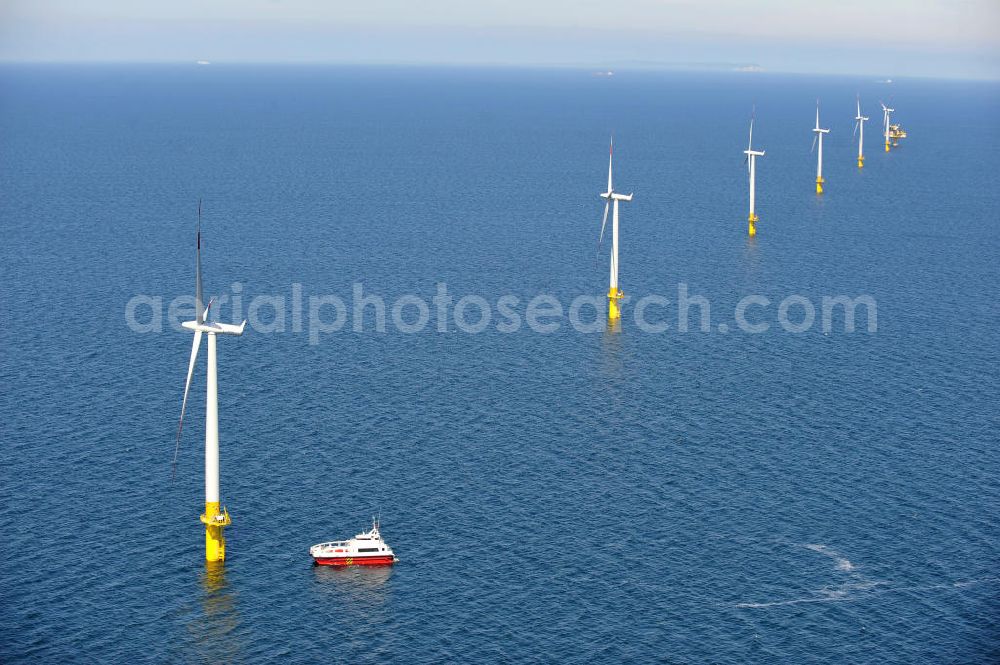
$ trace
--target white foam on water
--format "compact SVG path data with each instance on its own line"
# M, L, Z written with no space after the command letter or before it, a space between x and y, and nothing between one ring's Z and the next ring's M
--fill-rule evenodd
M853 592L863 592L885 585L881 582L869 579L857 572L857 567L850 560L831 548L824 544L808 543L803 546L809 550L833 559L836 571L850 573L850 579L839 585L832 587L825 587L815 592L812 596L776 601L753 603L737 603L735 607L746 608L760 608L807 603L830 602L851 600Z
M939 590L954 590L984 584L1000 583L1000 577L991 577L945 582L930 585L916 586L890 586L886 583L868 578L856 570L858 567L840 553L824 544L816 543L808 543L801 546L806 549L833 559L836 570L849 574L842 584L834 586L827 586L813 592L808 596L780 600L757 602L742 602L731 605L737 608L758 609L812 603L837 602L852 600L887 593L912 592L929 592Z
M795 598L785 600L765 602L759 602L737 603L733 607L742 608L763 608L810 603L834 602L848 599L846 597L824 596L818 596L816 597Z
M953 590L959 588L966 588L979 585L1000 583L1000 577L983 578L928 585L891 587L882 582L868 580L852 584L847 584L839 588L819 590L821 595L775 601L761 602L748 602L736 603L731 606L738 608L757 609L811 603L833 602L855 600L872 595L880 595L885 593L918 592L928 592L938 590ZM855 591L862 592L871 590L871 594L851 593Z
M847 572L851 572L855 570L855 566L850 560L823 544L806 544L805 548L815 552L820 553L835 560L836 569Z
M836 566L838 570L845 571L849 572L854 570L854 566L848 559L844 558L837 558Z

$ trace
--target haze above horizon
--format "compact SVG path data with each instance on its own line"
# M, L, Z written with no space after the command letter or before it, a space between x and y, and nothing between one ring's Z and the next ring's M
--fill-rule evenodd
M1000 4L990 0L930 1L919 5L901 0L885 0L877 5L851 0L825 6L782 0L766 0L750 5L733 0L700 3L689 0L619 0L611 11L603 2L558 0L542 3L519 0L485 0L475 3L439 0L417 7L402 0L374 0L364 3L325 3L314 0L217 0L211 3L183 0L154 5L115 0L95 0L84 5L70 0L0 0L0 62L261 62L290 63L571 66L605 69L625 68L741 70L896 77L901 76L1000 79Z

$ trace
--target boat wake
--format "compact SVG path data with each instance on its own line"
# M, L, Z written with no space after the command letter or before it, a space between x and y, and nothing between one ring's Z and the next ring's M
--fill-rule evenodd
M806 544L805 548L824 555L834 560L837 570L851 572L855 570L855 567L851 561L824 545L820 544Z
M858 571L858 567L847 558L824 544L805 544L805 549L821 554L832 560L836 571L847 574L847 579L837 586L818 589L809 596L762 602L740 602L732 605L737 608L755 609L814 603L837 602L852 600L873 595L880 595L885 593L914 592L965 588L979 585L1000 583L1000 577L982 578L919 586L893 586L886 582L870 579Z

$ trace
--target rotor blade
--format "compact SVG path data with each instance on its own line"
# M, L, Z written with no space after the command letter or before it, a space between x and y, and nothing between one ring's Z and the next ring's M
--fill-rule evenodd
M606 204L602 221L601 230L598 245L595 251L594 264L595 268L597 267L600 257L603 240L603 236L605 229L611 202L610 197Z
M612 168L613 146L613 136L612 134L609 152L609 161L608 184L608 188L607 190L609 193L613 191L612 178Z
M194 369L196 363L202 335L201 331L197 329L194 333L192 349L182 403L182 407L178 427L172 464L172 480L175 476L178 453L182 433L184 416Z
M201 274L201 263L200 246L201 232L200 228L201 224L201 214L202 200L199 198L198 207L198 222L196 236L196 291L195 298L196 320L199 325L205 321L202 316L203 306L202 279Z
M748 145L748 150L752 150L752 136L754 123L754 119L752 115L750 126Z
M605 229L609 211L611 200L609 199L606 204L603 216L601 230L599 238L599 242L597 250L597 254L599 255L603 240L603 236Z
M853 136L857 135L858 127L859 126L861 121L859 120L857 120L855 125L854 128L852 135Z
M815 150L818 134L814 134L814 139L810 152L811 153Z

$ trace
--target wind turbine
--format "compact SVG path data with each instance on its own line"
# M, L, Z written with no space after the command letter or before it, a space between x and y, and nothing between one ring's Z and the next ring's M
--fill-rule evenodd
M890 139L889 135L890 115L895 109L887 107L884 103L880 102L880 104L883 110L883 126L885 146L885 151L890 152Z
M606 200L599 241L598 252L601 245L610 207L613 201L612 232L612 245L610 261L610 284L607 296L609 300L608 317L609 321L617 321L621 316L619 301L623 296L623 292L619 289L618 278L619 219L619 201L631 202L634 194L625 195L613 191L612 176L613 136L609 153L609 166L607 191L599 195Z
M823 135L831 131L828 129L821 129L819 125L819 103L817 99L816 116L816 125L813 131L816 135L814 137L813 147L811 150L815 149L818 141L818 155L816 185L816 194L823 194L823 184L825 181L822 176L822 163Z
M756 157L765 155L765 151L754 151L752 148L752 135L755 116L755 109L751 119L749 135L748 148L744 152L747 156L744 161L748 164L749 182L749 207L748 232L751 237L756 236L756 223L759 219L755 212L755 161Z
M857 110L855 130L859 138L857 164L858 168L863 168L864 164L863 145L863 123L869 119L868 117L862 116L860 108L860 98L858 94L857 101Z
M177 435L178 445L182 432L184 415L194 369L198 356L202 335L208 334L206 397L205 463L205 512L199 518L205 525L206 560L210 562L223 561L225 557L225 542L223 528L231 524L230 515L220 503L219 476L218 393L216 354L216 335L242 336L246 323L245 319L240 326L207 321L207 317L211 304L203 310L200 247L201 201L199 201L196 241L195 307L196 319L182 323L183 327L191 330L194 334Z

